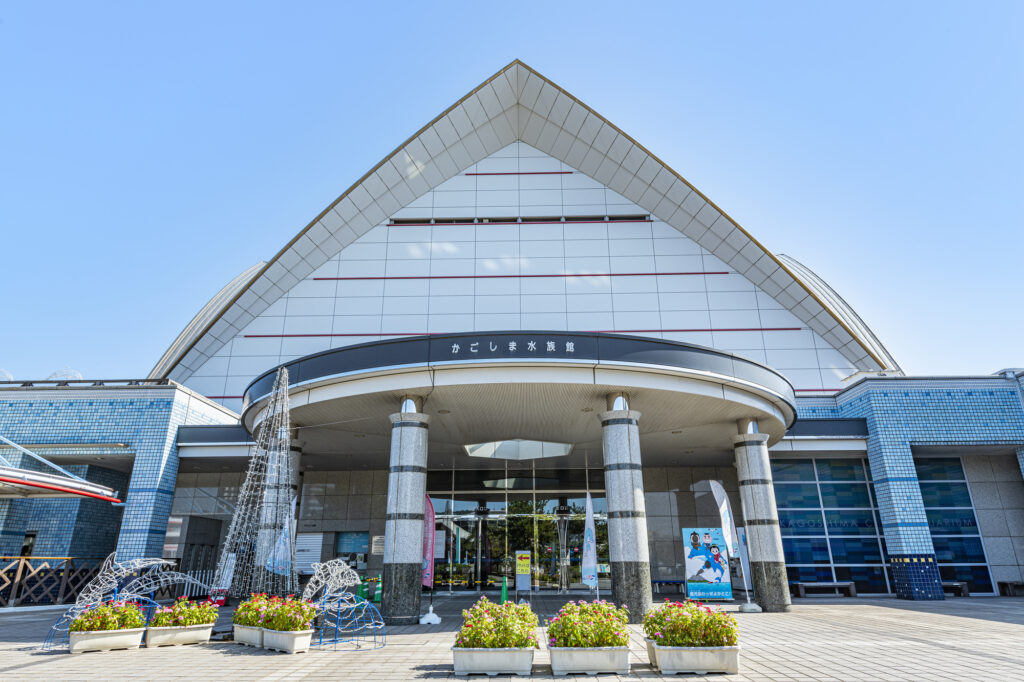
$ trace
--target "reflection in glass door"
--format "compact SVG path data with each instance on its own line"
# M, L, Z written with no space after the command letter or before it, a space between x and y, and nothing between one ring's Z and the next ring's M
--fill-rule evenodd
M563 591L588 589L582 583L582 558L586 492L590 490L594 504L599 576L601 590L610 589L607 526L602 471L577 469L535 471L531 469L506 469L436 471L428 472L428 484L436 516L435 589L470 591L499 590L505 577L511 591L515 584L515 551L529 550L531 556L533 589Z

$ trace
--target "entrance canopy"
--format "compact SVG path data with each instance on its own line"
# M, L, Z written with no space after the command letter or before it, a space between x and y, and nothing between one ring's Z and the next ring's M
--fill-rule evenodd
M306 456L365 455L375 458L389 452L391 425L387 415L398 411L403 396L423 397L423 412L431 416L429 435L432 462L445 455L466 457L466 446L519 439L571 445L573 451L600 452L601 434L600 412L605 411L608 394L628 394L631 409L641 412L640 433L645 459L705 454L731 457L738 421L754 419L774 444L795 420L794 391L779 372L737 355L683 343L632 336L573 332L509 331L420 336L340 348L289 361L291 418ZM258 377L246 390L242 421L250 432L259 424L277 368Z

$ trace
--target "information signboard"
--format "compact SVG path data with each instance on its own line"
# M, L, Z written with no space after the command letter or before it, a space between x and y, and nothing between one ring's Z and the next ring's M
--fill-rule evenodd
M682 532L684 544L687 593L688 599L716 599L729 600L733 598L727 546L722 528L683 528Z
M531 588L531 553L527 550L522 551L516 551L515 555L516 559L516 577L515 590L529 592Z

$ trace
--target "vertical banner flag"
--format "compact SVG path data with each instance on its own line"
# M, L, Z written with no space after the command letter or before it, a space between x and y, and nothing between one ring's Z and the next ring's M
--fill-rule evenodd
M267 571L279 575L288 575L293 571L292 560L294 549L294 538L295 513L297 498L293 497L291 504L291 513L288 521L283 527L272 551L268 557L264 567Z
M723 599L728 600L733 598L730 572L725 537L721 528L682 528L685 552L685 569L687 588L687 598L692 599Z
M737 540L733 514L732 514L730 502L722 484L716 480L709 481L711 490L718 508L723 530L725 547L729 557L737 556Z
M596 538L593 509L591 497L588 491L586 499L585 522L582 561L582 582L589 587L597 588L598 584L596 547Z
M434 580L434 555L435 533L435 511L432 502L428 496L426 496L424 506L423 545L422 584L427 587L432 588Z

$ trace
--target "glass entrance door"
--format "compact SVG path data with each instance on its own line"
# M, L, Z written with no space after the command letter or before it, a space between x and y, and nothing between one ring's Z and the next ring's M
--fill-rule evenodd
M582 469L536 470L523 468L498 469L431 471L428 475L429 494L435 510L439 548L435 548L435 589L470 591L499 591L505 578L511 591L515 589L515 552L530 551L531 589L572 591L588 589L582 583L582 559L586 493L590 490L594 505L600 587L603 591L609 587L607 526L603 491L597 488L603 481L603 471Z

